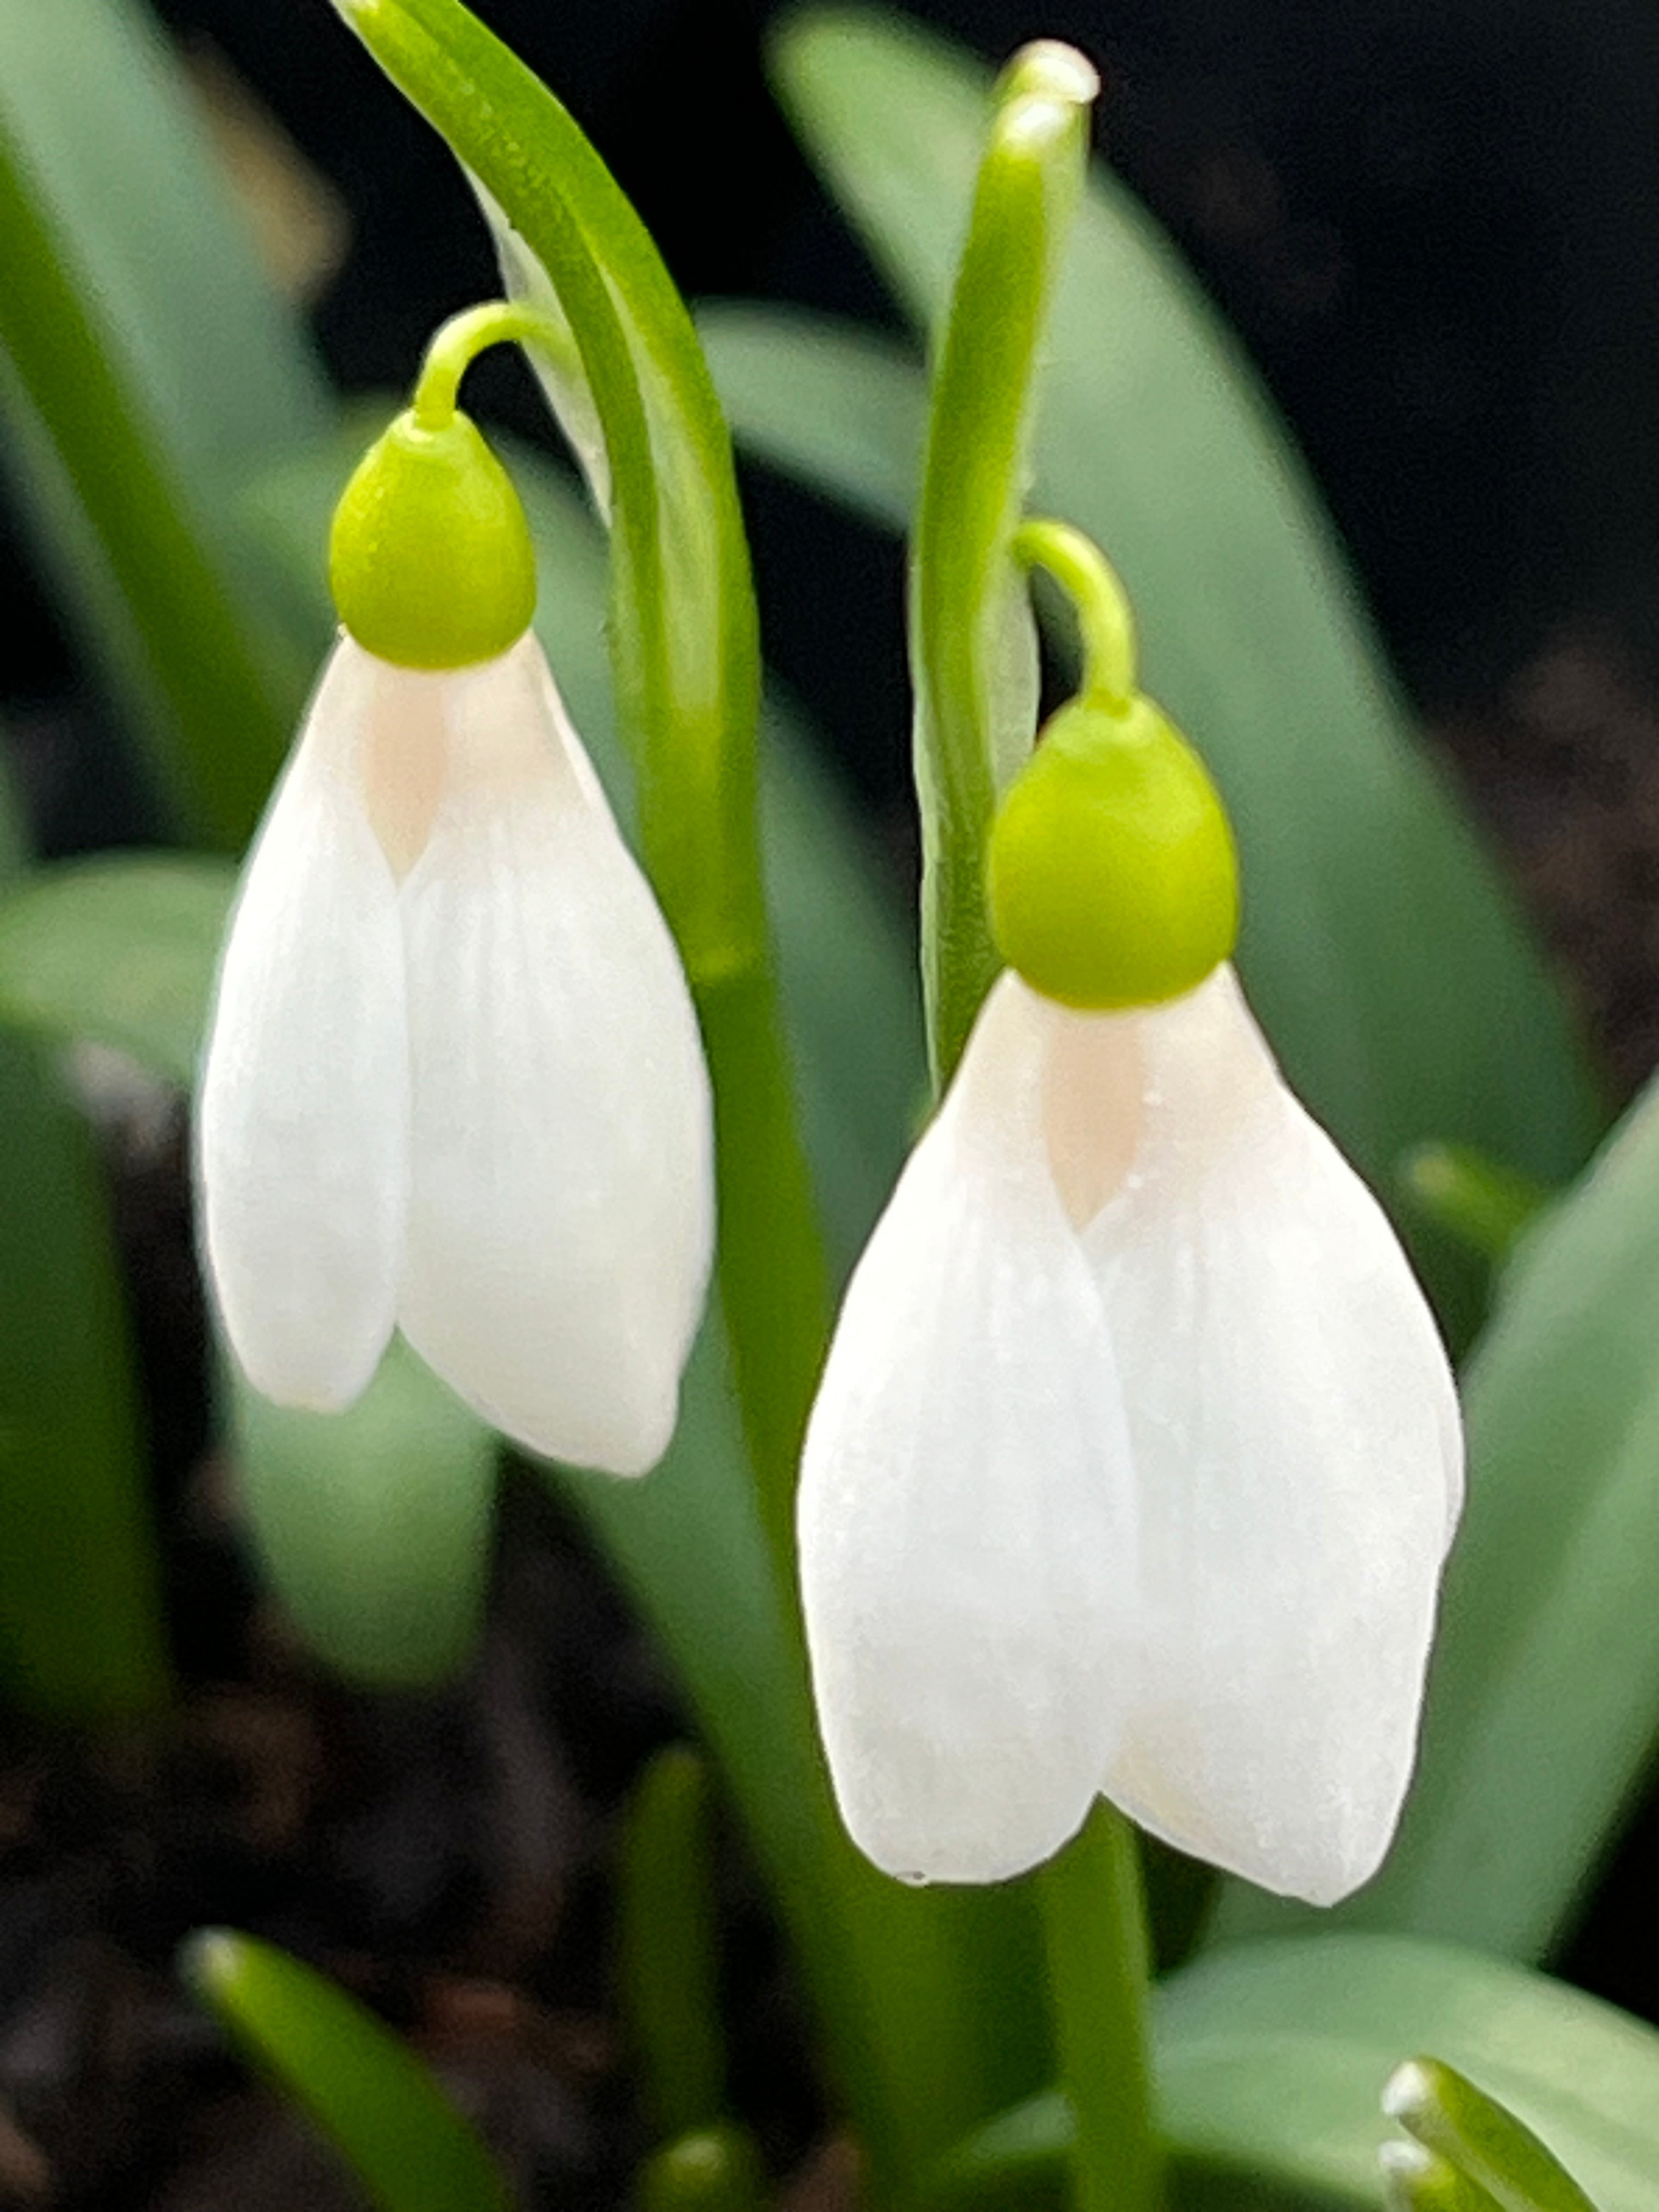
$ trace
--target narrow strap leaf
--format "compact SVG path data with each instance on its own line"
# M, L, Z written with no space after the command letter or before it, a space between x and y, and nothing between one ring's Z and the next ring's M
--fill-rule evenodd
M179 1966L192 1990L258 2067L293 2099L345 2157L382 2212L509 2212L510 2193L489 2151L423 2063L393 2033L331 1980L276 1948L234 1929L200 1930L185 1947Z

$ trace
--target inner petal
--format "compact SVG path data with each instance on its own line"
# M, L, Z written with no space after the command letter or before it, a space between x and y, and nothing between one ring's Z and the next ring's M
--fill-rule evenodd
M1126 1185L1139 1147L1146 1104L1147 1068L1137 1014L1085 1014L1054 1006L1045 1075L1044 1133L1051 1173L1073 1228L1082 1232Z
M365 714L357 764L364 808L396 879L401 883L426 848L443 789L447 769L446 718L457 685L467 683L471 672L416 671L380 663Z

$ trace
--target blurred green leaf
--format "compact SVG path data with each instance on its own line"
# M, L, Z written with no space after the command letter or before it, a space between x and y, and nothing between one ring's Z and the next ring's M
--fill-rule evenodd
M274 1405L235 1377L230 1387L241 1496L270 1578L298 1628L327 1662L351 1679L383 1686L417 1686L450 1679L471 1656L481 1624L490 1555L498 1448L490 1434L397 1338L365 1394L343 1413L325 1415Z
M719 1949L708 1770L698 1752L685 1745L671 1745L653 1757L635 1785L627 1812L618 1874L619 1977L624 2021L659 2134L672 2139L703 2129L720 2118L725 2104L726 2052L719 1993Z
M159 1704L168 1691L156 1559L144 1478L142 1427L129 1328L100 1164L90 1134L44 1057L20 1039L0 1037L0 1669L20 1701L54 1720L98 1721Z
M1318 2205L1369 2212L1386 2201L1377 2150L1385 2133L1380 2094L1404 2053L1429 2046L1478 2079L1572 2167L1603 2212L1650 2212L1659 2167L1659 2033L1560 1983L1479 1954L1397 1938L1334 1935L1237 1947L1182 1970L1160 1989L1157 2014L1158 2076L1179 2204ZM1072 2125L1062 2099L1050 2092L1004 2114L963 2146L939 2175L939 2198L953 2205L1055 2203Z
M1408 2060L1392 2075L1384 2090L1383 2109L1428 2151L1450 2163L1504 2212L1595 2212L1595 2207L1544 2142L1494 2098L1439 2058L1426 2056Z
M1399 1180L1406 1201L1486 1261L1497 1264L1506 1260L1516 1242L1552 1198L1547 1187L1484 1156L1472 1147L1430 1143L1415 1148L1401 1164Z
M0 9L0 395L10 420L13 447L66 605L125 708L144 722L173 800L213 838L237 844L250 830L283 749L303 675L260 613L246 552L223 527L223 495L235 477L323 426L328 404L296 326L260 277L173 66L145 13L127 0L55 0L50 8L12 3Z
M214 968L236 882L232 863L206 855L130 854L49 865L0 894L0 1022L58 1040L91 1039L119 1048L185 1090L192 1085Z
M85 1120L71 1102L50 1056L19 1037L0 1038L0 1676L16 1699L52 1720L98 1721L155 1705L168 1692L158 1565L146 1486L142 1419L131 1336L102 1167ZM27 834L4 768L0 767L0 911L31 896Z
M1450 1937L1528 1958L1542 1955L1557 1938L1648 1766L1659 1735L1659 1091L1650 1086L1583 1181L1540 1218L1509 1262L1494 1317L1465 1374L1471 1468L1469 1499L1447 1576L1417 1779L1399 1837L1379 1878L1337 1911L1349 1923ZM1234 1932L1279 1923L1295 1909L1235 1893L1222 1924Z
M650 2158L641 2170L635 2196L639 2212L763 2212L769 2200L764 2169L757 2144L746 2130L726 2124L687 2134Z
M746 453L781 470L880 526L902 532L908 529L920 480L927 401L925 372L913 353L891 339L830 316L787 306L758 307L723 301L704 304L697 311L697 327L720 398Z
M1138 611L1148 687L1206 754L1233 813L1243 854L1246 912L1240 958L1258 1011L1295 1085L1374 1179L1385 1180L1408 1146L1430 1137L1474 1144L1529 1174L1559 1180L1580 1163L1596 1125L1596 1106L1560 1007L1495 872L1411 742L1410 725L1305 474L1242 356L1174 253L1121 184L1098 172L1077 224L1056 308L1037 434L1035 504L1073 520L1098 539L1124 576ZM815 9L787 20L774 46L777 81L808 149L919 326L932 329L942 310L963 227L987 109L988 76L962 53L893 20L847 9ZM778 385L806 374L798 333L774 327ZM780 458L782 392L763 409L762 444ZM814 430L806 472L822 477L829 434ZM867 379L839 411L854 420L869 399ZM741 434L748 403L737 386L728 392Z
M491 2155L425 2065L392 2032L331 1980L271 1945L232 1929L214 1929L193 1935L181 1953L180 1967L188 1984L246 2055L292 2099L341 2152L381 2212L509 2212L510 2195Z

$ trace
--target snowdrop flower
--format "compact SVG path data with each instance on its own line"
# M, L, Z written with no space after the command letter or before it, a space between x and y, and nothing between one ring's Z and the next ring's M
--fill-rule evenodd
M993 987L939 1112L914 1153L849 1286L806 1437L798 1506L804 1601L820 1723L840 1806L854 1840L884 1870L909 1878L983 1882L1017 1874L1055 1852L1103 1794L1156 1835L1273 1890L1328 1904L1368 1879L1388 1846L1409 1778L1440 1569L1461 1504L1462 1443L1453 1382L1427 1306L1378 1204L1285 1086L1226 959L1236 927L1236 876L1225 816L1195 755L1144 697L1097 694L1061 710L1001 810L992 848L993 920L1010 968Z
M198 1102L198 1170L207 1270L227 1337L252 1384L279 1403L338 1411L362 1394L397 1326L439 1375L490 1423L535 1451L619 1474L641 1473L662 1455L674 1430L679 1374L702 1314L713 1235L710 1099L696 1018L668 928L617 826L533 635L534 561L521 509L503 471L453 400L466 350L452 358L362 463L336 516L331 574L344 625L250 857L222 961Z

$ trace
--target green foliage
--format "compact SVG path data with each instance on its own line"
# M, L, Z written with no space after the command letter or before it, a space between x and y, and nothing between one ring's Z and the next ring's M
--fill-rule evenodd
M0 399L68 610L126 709L147 734L166 793L187 823L215 842L235 846L248 834L279 760L303 674L249 601L247 550L221 528L225 492L236 476L323 425L327 403L301 338L258 274L190 107L144 10L125 0L58 0L51 6L0 9Z
M169 1688L133 1354L100 1167L90 1134L45 1055L19 1039L0 1040L0 1673L9 1692L34 1711L60 1721L100 1721L155 1706Z
M1240 963L1258 1012L1295 1085L1350 1152L1385 1188L1400 1156L1428 1138L1469 1142L1534 1176L1559 1180L1583 1158L1597 1116L1576 1045L1509 898L1413 741L1407 720L1304 472L1234 343L1146 216L1110 177L1097 172L1080 210L1056 299L1035 442L1034 505L1067 516L1100 542L1122 574L1139 617L1148 688L1213 769L1238 836L1245 899ZM935 329L944 308L987 116L988 78L961 53L888 17L830 9L790 18L775 46L776 78L808 149L921 331ZM827 352L817 325L753 313L708 325L738 435L756 419L760 452L894 514L905 511L920 389L888 349L849 337ZM782 397L810 376L815 406L792 415Z
M56 1042L90 1039L121 1050L184 1090L193 1083L215 964L234 891L235 872L230 862L205 855L110 854L46 866L0 894L0 1021Z
M726 2056L720 2009L718 1945L708 1770L697 1753L685 1746L671 1746L655 1756L635 1785L623 1841L619 1876L620 1988L625 2021L658 2130L669 2139L690 2135L720 2118L725 2104Z
M424 2064L389 2030L335 1984L280 1949L233 1929L207 1929L192 1937L181 1955L181 1970L193 1991L251 2059L293 2099L343 2154L380 2212L510 2212L510 2194L489 2152Z
M325 1415L271 1404L233 1374L228 1384L240 1491L266 1568L301 1633L327 1662L351 1679L379 1686L414 1687L450 1680L471 1655L480 1627L489 1563L498 1457L494 1438L398 1340L395 1340L364 1395L343 1413Z
M1038 702L1036 636L1024 579L1011 556L1025 488L1038 353L1085 155L1092 73L1068 48L1027 47L1000 79L973 190L973 210L933 387L909 575L909 660L915 701L914 750L922 840L921 963L935 1091L946 1084L1000 962L992 938L983 872L997 792L1027 757Z
M1161 1989L1156 2021L1158 2077L1179 2205L1325 2208L1327 2212L1370 2212L1386 2201L1378 2148L1385 2135L1381 2093L1406 2052L1431 2047L1474 2078L1539 2134L1588 2190L1601 2212L1645 2212L1659 2169L1659 2034L1599 2002L1527 1971L1477 1954L1395 1937L1334 1936L1239 1947L1182 1970ZM1053 2202L1072 2130L1064 2100L1050 2094L1005 2114L960 2148L939 2175L937 2197L954 2207Z
M1423 2148L1474 2184L1505 2212L1595 2212L1595 2208L1543 2142L1501 2104L1443 2061L1432 2057L1408 2060L1391 2078L1384 2092L1383 2108Z

